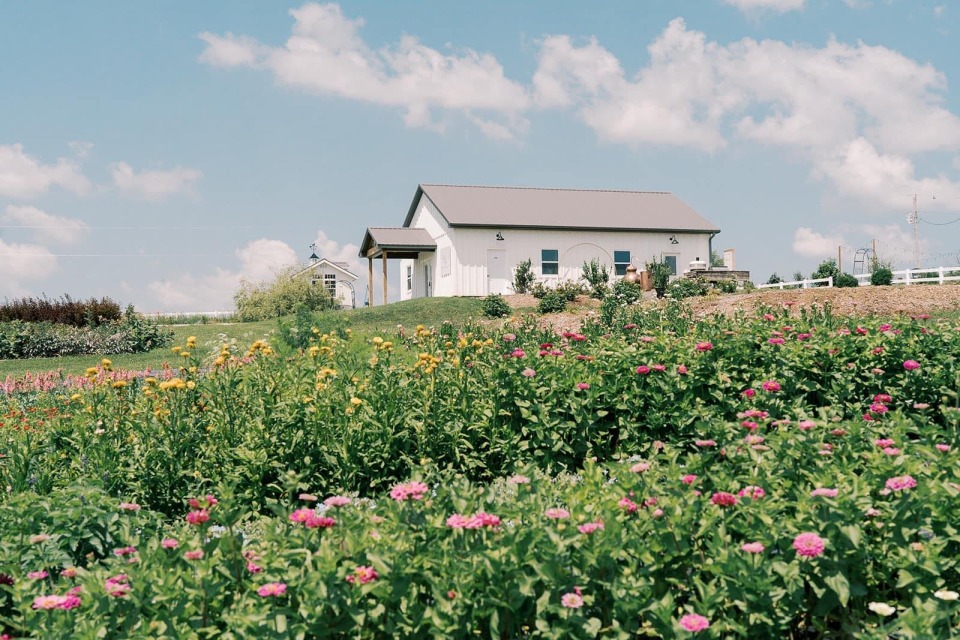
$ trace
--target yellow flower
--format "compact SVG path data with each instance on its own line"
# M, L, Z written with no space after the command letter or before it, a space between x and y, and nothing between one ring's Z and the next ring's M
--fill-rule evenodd
M99 372L98 368L94 367L91 367L86 369L86 376L88 376L92 377L96 376Z
M186 346L191 349L195 348L196 346L197 340L196 336L190 336L187 340Z
M189 389L194 389L196 386L196 382L191 380L186 383L186 387Z
M176 346L171 349L171 350L174 354L178 354L182 351L182 347L178 346Z
M213 364L218 367L223 365L225 362L224 356L220 356L214 360Z
M105 358L101 360L101 365L103 369L109 370L112 366L112 361L108 359Z
M112 383L112 387L117 389L126 387L128 385L127 381L122 380L118 380Z
M350 401L350 403L354 406L359 406L364 402L360 399L356 397L352 397Z
M192 354L188 351L181 351L180 355L184 358L189 358L191 355Z
M70 400L72 401L76 401L82 399L82 395L78 393L75 393L70 396Z
M372 339L373 344L378 346L384 342L383 338L378 336Z

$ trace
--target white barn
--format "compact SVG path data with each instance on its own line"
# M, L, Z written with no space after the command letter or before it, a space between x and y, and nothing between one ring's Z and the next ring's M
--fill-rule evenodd
M368 258L371 287L375 259L381 259L384 276L384 302L386 298L386 260L400 259L400 300L433 296L484 296L491 293L510 293L515 266L529 258L537 278L545 282L580 279L583 262L596 258L622 276L631 262L640 268L655 256L667 262L676 276L693 260L710 262L713 238L720 230L671 193L630 191L436 185L419 185L401 228L367 228L359 256Z
M335 300L339 301L342 308L351 309L356 306L355 282L359 276L351 272L346 263L336 262L323 258L318 258L315 254L310 257L310 264L294 274L294 277L310 278L311 282L314 286L324 286Z

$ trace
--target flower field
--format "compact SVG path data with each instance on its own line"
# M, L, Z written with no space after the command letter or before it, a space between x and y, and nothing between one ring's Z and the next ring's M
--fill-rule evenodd
M960 476L959 327L926 318L838 318L828 308L762 310L754 316L696 318L681 304L661 308L608 310L575 332L554 335L525 320L495 328L452 324L394 331L360 343L347 332L316 334L302 353L281 355L261 340L242 352L225 346L213 361L201 361L195 341L176 347L174 374L161 378L90 371L90 383L7 394L0 424L0 628L10 638L378 638L382 637L587 638L943 638L960 634Z

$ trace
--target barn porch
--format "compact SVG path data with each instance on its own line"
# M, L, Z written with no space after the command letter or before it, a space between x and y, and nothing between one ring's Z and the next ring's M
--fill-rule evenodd
M374 307L373 283L374 261L379 258L382 263L382 274L383 280L382 295L383 305L387 304L388 283L387 276L387 259L418 259L421 253L435 253L437 249L436 242L427 230L420 228L367 228L360 249L359 256L368 258L368 276L369 306Z

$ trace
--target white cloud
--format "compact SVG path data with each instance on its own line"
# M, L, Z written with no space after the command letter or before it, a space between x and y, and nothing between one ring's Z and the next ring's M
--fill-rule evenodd
M937 17L941 17L946 10L946 5L938 5L934 7L933 11L935 16Z
M69 147L79 159L83 160L83 159L87 158L90 152L95 146L93 143L85 141L72 141L68 143Z
M935 177L916 178L914 164L908 157L894 154L882 154L865 138L858 138L817 160L816 173L830 179L840 194L853 197L881 211L900 210L905 211L909 208L913 194L920 194L929 198L936 195L937 200L930 200L927 208L933 210L955 207L960 200L960 182L954 181L942 174Z
M58 265L56 257L44 246L33 244L8 243L0 238L0 271L4 277L4 289L8 287L17 289L20 282L34 280L40 280L56 272Z
M413 127L434 126L433 120L438 110L452 111L468 117L483 113L482 122L487 123L492 115L501 118L500 127L480 127L498 137L504 137L504 131L514 131L522 119L517 115L531 104L524 86L505 78L503 68L494 56L466 49L446 54L422 44L415 36L403 35L397 44L376 50L369 47L358 33L365 21L346 17L338 5L308 3L290 12L295 22L291 35L283 46L267 46L250 37L228 34L221 36L206 32L199 35L206 45L199 58L201 62L219 67L250 67L271 71L279 83L324 96L334 96L404 109L406 125Z
M75 244L87 236L90 230L88 225L81 220L49 214L33 206L22 206L8 205L1 219L6 222L29 228L36 235L38 240L64 244Z
M51 187L58 186L74 193L83 194L89 190L90 184L74 161L64 158L58 158L55 164L45 165L40 161L24 153L23 146L19 144L0 145L0 196L22 199L30 198L43 194Z
M734 6L744 12L752 12L760 10L770 10L782 13L803 9L805 5L805 0L723 0L726 4ZM849 3L852 0L844 0Z
M795 232L792 247L794 253L804 257L822 259L837 255L837 248L845 243L841 235L824 235L808 227L799 227Z
M196 181L204 175L198 170L181 167L176 167L170 170L143 170L138 173L128 164L124 162L119 162L111 165L112 181L117 188L147 200L161 200L170 196L190 191Z

